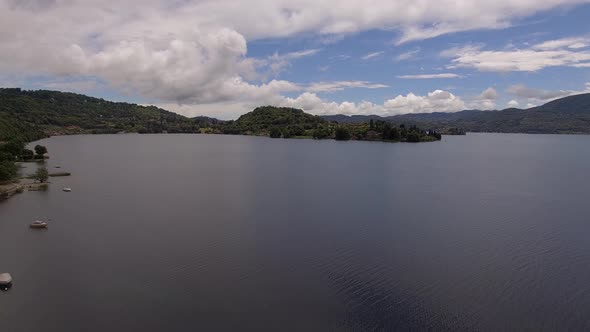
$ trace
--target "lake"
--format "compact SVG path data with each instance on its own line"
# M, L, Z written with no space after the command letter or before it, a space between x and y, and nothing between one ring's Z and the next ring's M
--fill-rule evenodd
M73 172L72 177L54 178L47 192L26 192L0 203L0 272L11 272L15 284L8 292L0 292L0 331L186 331L267 330L272 331L455 330L590 330L590 175L590 136L470 134L463 136L445 136L441 142L419 144L269 139L260 137L208 135L108 135L53 137L40 142L49 149L48 169ZM48 231L31 230L27 224L36 219L51 219ZM72 187L72 193L62 192L62 187Z

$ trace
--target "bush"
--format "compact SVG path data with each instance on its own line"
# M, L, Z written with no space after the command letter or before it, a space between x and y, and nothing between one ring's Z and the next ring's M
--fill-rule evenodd
M48 170L44 167L39 167L33 176L34 179L42 183L46 182L48 180L49 176Z

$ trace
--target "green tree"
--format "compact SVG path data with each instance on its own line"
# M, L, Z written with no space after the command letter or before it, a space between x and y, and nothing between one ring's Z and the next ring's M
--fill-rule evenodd
M314 139L324 139L329 137L330 135L330 130L327 128L320 126L319 126L315 129L314 130L312 135Z
M0 181L8 181L14 179L17 175L18 170L18 166L12 161L7 160L4 160L0 161Z
M389 140L398 141L400 140L400 134L399 130L395 127L392 127L389 132L389 136L388 138Z
M283 128L281 131L281 136L284 138L288 138L292 137L291 133L289 129L290 128Z
M13 155L10 153L4 151L0 151L0 161L14 161L15 159L14 155Z
M22 159L25 160L30 160L34 158L34 152L32 150L28 149L24 149L22 153Z
M39 167L33 176L35 180L40 182L43 183L47 181L49 177L49 175L48 170L44 167Z
M24 151L25 144L22 142L18 140L11 140L1 145L0 146L0 151L3 151L9 153L14 156L17 157L21 156L23 149Z
M407 138L407 142L420 142L420 137L418 133L414 131L412 131L408 133Z
M338 126L335 131L335 139L341 141L345 141L350 140L351 137L350 132L347 127L342 126Z
M34 148L36 155L41 156L42 156L47 153L47 148L44 146L40 145L36 145Z
M391 128L391 124L388 122L384 122L386 123L383 123L381 127L382 127L382 139L385 140L389 140Z
M290 129L290 135L293 136L303 136L305 133L304 127L300 125L292 125L294 126L290 126L289 131Z
M270 129L269 136L272 138L280 138L281 136L281 130L277 127L271 127Z

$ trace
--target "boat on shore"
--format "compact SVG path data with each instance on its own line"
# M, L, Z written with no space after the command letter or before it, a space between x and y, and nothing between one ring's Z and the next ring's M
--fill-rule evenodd
M12 278L10 274L8 273L0 273L0 289L5 290L11 287L12 283Z
M30 224L30 228L48 228L48 223L43 221L37 220Z

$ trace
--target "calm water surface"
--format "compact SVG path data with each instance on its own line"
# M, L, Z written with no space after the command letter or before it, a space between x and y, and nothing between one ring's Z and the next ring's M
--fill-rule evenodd
M15 280L13 289L0 293L0 331L165 331L268 330L274 331L419 330L590 330L590 136L472 134L461 137L444 137L442 142L415 144L270 139L253 137L201 135L117 135L55 137L42 141L50 151L49 169L59 165L74 176L55 179L48 192L27 192L0 203L0 272L10 272ZM48 231L29 230L28 223L37 218L52 219ZM73 188L71 194L60 191L65 186Z

